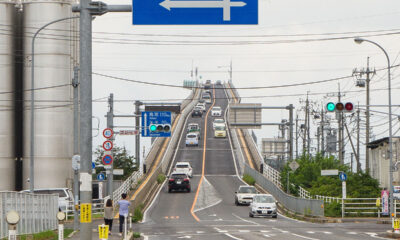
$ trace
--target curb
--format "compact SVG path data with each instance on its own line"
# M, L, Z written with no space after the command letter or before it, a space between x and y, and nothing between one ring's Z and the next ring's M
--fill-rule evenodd
M398 239L400 238L400 233L395 233L391 230L389 230L386 232L386 236L391 238Z

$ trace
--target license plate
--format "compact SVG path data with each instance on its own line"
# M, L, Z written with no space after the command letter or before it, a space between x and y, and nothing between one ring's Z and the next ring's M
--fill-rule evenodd
M267 210L263 210L262 212L263 214L267 214L269 212Z
M177 184L181 184L183 182L178 180L177 183Z
M194 144L194 142L190 142L190 144Z

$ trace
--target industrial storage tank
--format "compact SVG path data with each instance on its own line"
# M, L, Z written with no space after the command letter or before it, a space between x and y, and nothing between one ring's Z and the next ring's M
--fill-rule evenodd
M36 38L34 51L35 61L35 78L34 89L40 89L35 91L34 161L34 188L60 187L71 187L72 176L71 158L73 154L73 120L72 89L71 84L73 64L71 31L74 20L65 20L50 25L40 32ZM32 56L31 43L34 33L44 25L55 20L72 16L71 1L49 0L31 0L23 2L25 29L25 54L26 58L24 83L26 89L31 88L31 64L30 60ZM30 189L28 183L30 164L30 102L26 101L24 116L24 161L23 165L24 177L24 189ZM25 94L25 100L31 100L31 91Z
M13 143L14 143L13 108L13 100L14 94L12 94L13 90L13 43L13 15L15 8L12 1L0 0L0 21L1 25L0 44L0 75L1 79L0 90L0 143L2 143L0 154L0 190L14 190L15 186L14 182L15 176L15 165Z

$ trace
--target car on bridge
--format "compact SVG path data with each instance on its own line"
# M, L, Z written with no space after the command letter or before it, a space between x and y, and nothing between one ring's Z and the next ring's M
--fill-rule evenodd
M188 133L186 136L186 142L185 140L186 146L198 146L199 144L199 134L197 133Z
M179 172L186 173L191 179L193 176L193 171L191 166L189 162L177 162L173 170L173 172Z
M224 124L225 126L225 120L221 118L217 118L213 120L213 129L215 129L216 124Z
M216 124L214 128L214 137L217 138L226 138L226 128L225 124Z
M199 133L199 140L200 138L200 134L201 130L199 124L197 123L190 123L188 124L187 133L195 132L193 133Z
M242 185L241 185L235 193L235 205L245 204L248 205L253 201L253 197L257 194L257 191L255 187L254 186Z
M222 110L221 107L217 106L214 106L211 110L211 116L214 117L219 116L219 118L222 114Z
M169 193L173 191L174 190L185 190L188 192L192 191L191 190L191 187L189 177L186 173L178 172L174 172L169 176L168 183L168 191Z
M196 106L192 112L191 116L194 117L202 117L203 113L203 110L201 108L197 107Z
M253 201L250 205L250 210L249 215L250 217L261 216L270 216L273 218L277 218L277 212L276 201L272 195L270 194L258 194L253 197Z
M201 108L204 113L206 111L206 107L205 103L197 103L195 107L200 109Z

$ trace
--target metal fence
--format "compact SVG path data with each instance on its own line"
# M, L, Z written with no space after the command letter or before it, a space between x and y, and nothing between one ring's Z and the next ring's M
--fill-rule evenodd
M5 238L8 234L8 226L5 220L8 212L12 210L17 211L21 219L17 225L17 234L30 234L57 229L58 222L56 218L56 215L58 211L58 200L59 198L57 194L46 195L4 191L5 192L0 192L0 238Z
M282 189L281 180L280 172L273 168L267 164L264 164L264 167L263 172L264 176L272 182L278 187L281 189Z
M92 214L104 215L104 207L106 199L108 199L109 198L105 198L103 199L93 199L92 204ZM74 201L69 201L67 208L65 211L66 216L66 220L71 219L74 215ZM80 216L80 214L78 211L78 216ZM80 202L79 203L80 205Z
M323 201L319 200L309 199L304 199L296 197L289 195L284 192L272 182L260 173L255 170L251 168L246 164L244 173L249 175L253 177L258 185L259 185L275 197L277 201L281 204L286 208L293 212L313 216L324 216Z

